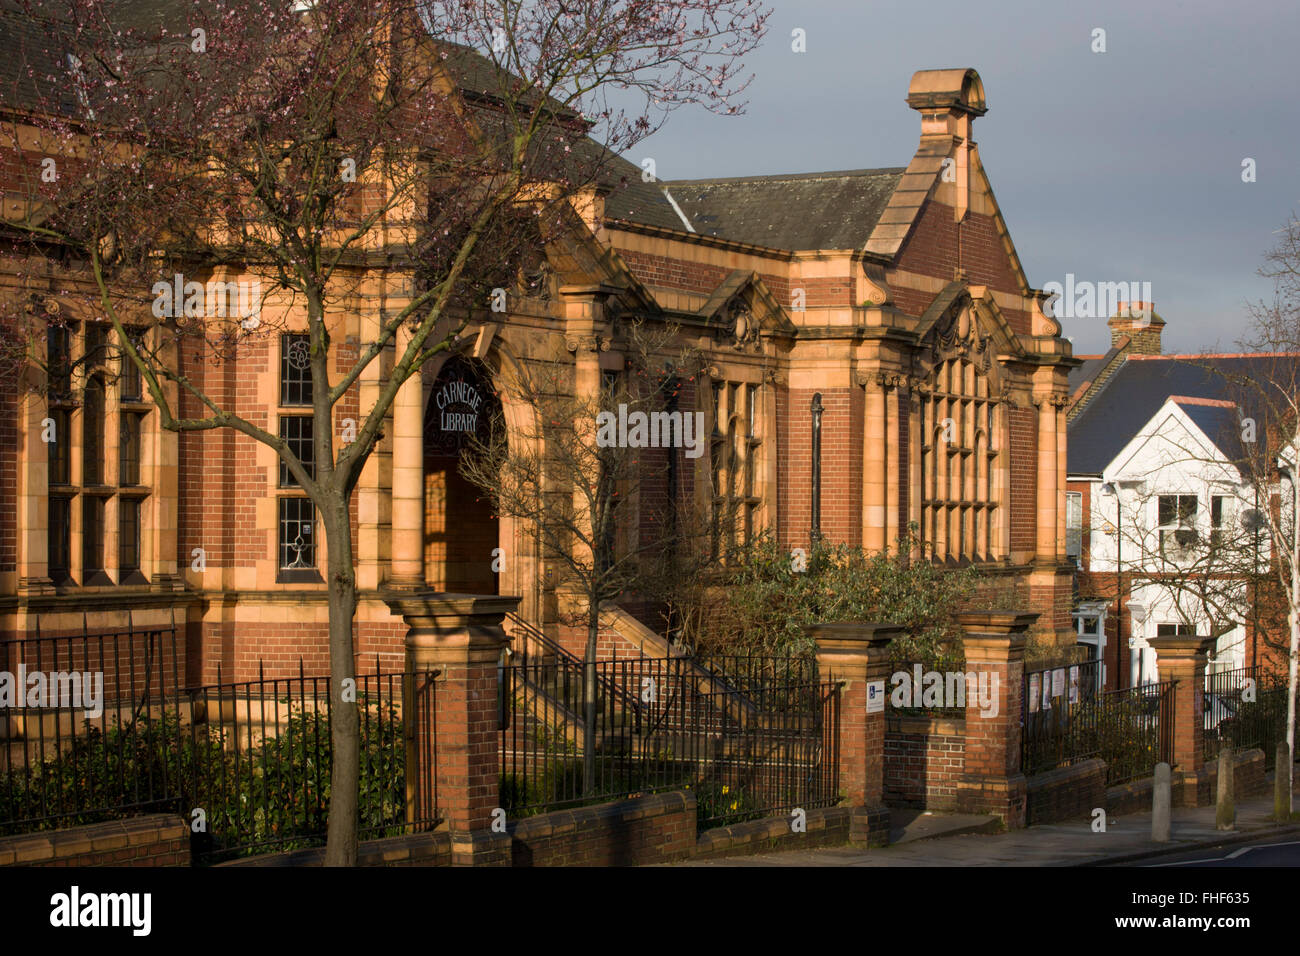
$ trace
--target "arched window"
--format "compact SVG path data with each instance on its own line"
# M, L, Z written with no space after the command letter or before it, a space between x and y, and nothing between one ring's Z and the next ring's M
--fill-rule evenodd
M997 459L1002 446L999 405L985 362L965 350L937 362L927 388L922 389L921 413L922 435L922 476L921 535L929 553L938 561L989 561L1001 556L998 535L998 502Z

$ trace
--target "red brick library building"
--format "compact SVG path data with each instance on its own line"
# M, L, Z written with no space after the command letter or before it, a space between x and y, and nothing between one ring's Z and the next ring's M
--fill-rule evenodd
M1067 374L1077 362L1022 267L972 134L987 107L982 82L973 69L915 73L905 101L919 119L919 144L894 168L681 181L643 181L640 169L627 163L627 185L594 191L574 212L572 233L546 246L529 295L476 319L458 350L403 387L384 438L352 500L358 584L357 649L365 666L400 664L406 626L383 599L389 586L419 584L442 591L519 596L519 620L557 634L554 575L529 535L493 511L456 470L458 417L500 407L508 428L524 429L534 412L517 398L519 375L533 363L567 363L576 393L625 361L609 326L614 315L672 324L706 345L708 380L682 395L681 408L703 412L712 439L698 458L675 449L674 473L684 493L736 509L740 537L768 528L784 547L807 547L814 537L876 549L893 548L913 523L933 560L984 565L1023 590L1039 617L1035 640L1072 645L1071 574L1064 548ZM327 672L323 541L313 509L268 448L230 430L177 434L163 430L137 375L99 366L113 327L90 315L72 317L46 341L50 366L83 360L90 372L64 389L20 390L14 378L0 383L0 637L95 631L176 623L185 633L187 680L242 679L266 673ZM300 334L250 336L235 358L217 367L198 363L204 389L248 419L295 442L309 408ZM63 272L31 269L0 275L0 291L55 314ZM341 372L380 320L363 298L333 334ZM667 470L650 457L632 509L662 496ZM738 480L719 479L723 448ZM66 441L42 440L51 420ZM362 380L358 403L379 380ZM493 571L493 550L509 557Z

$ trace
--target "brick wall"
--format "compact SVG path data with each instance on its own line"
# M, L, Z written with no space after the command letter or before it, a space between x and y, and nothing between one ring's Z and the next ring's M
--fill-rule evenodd
M218 682L218 663L222 682L257 680L260 675L266 679L298 677L300 660L302 672L309 677L329 674L328 624L323 621L310 623L224 622L209 621L202 624L202 670L189 676L204 685ZM360 673L374 673L377 659L382 672L404 670L406 626L401 620L389 621L358 621L354 627L354 649Z
M507 826L511 839L511 858L513 866L630 866L684 859L695 854L696 800L692 793L678 791L572 810L559 811L523 819Z
M411 834L360 842L358 848L358 867L380 867L449 866L452 862L452 849L450 835L446 830L440 832ZM220 863L218 867L270 866L274 867L323 866L325 848L309 848L284 853L268 854Z
M1010 461L1010 485L1009 494L1011 550L1024 550L1032 552L1036 550L1037 506L1037 417L1034 407L1015 408L1008 408Z
M519 866L632 866L687 859L696 853L696 799L690 792L677 791L538 815L507 823L507 830L499 839L509 845L508 865ZM357 858L359 866L451 866L454 856L449 833L445 830L361 842ZM321 847L231 861L221 866L322 866L324 852ZM486 834L479 844L494 842Z
M1105 762L1099 759L1092 759L1027 778L1026 822L1030 825L1090 819L1093 809L1106 806Z
M959 264L966 273L970 284L987 286L995 290L1016 294L1021 292L1015 270L992 216L969 212L962 223L955 223L953 207L930 200L925 204L911 235L904 245L897 260L897 268L950 281L954 276L954 268ZM934 296L898 288L895 292L896 303L911 314L918 315ZM1014 332L1026 334L1030 331L1029 316L1024 310L1004 308L1003 313Z
M888 717L885 737L884 794L886 803L891 806L951 811L956 805L957 793L956 784L965 770L965 720Z
M785 547L807 547L811 520L812 456L812 397L820 391L823 408L821 435L821 532L834 543L860 544L862 495L861 467L863 402L862 389L784 389L777 392L778 416L781 438L777 469L779 494L779 540Z
M643 653L639 645L615 629L602 623L597 635L597 660L636 660L647 656L660 657L658 653L648 655ZM587 634L586 625L561 623L557 625L556 640L567 652L581 659L585 657Z
M123 866L189 866L191 858L189 830L181 818L168 814L157 814L48 832L0 838L0 866L78 867Z

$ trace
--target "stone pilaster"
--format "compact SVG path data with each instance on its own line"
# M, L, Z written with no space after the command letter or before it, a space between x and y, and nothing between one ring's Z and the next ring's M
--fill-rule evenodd
M402 384L394 401L393 421L392 485L392 525L391 584L404 587L423 586L425 581L423 553L424 521L423 431L422 384L420 376L415 373ZM402 326L396 337L397 360L401 358L410 342L410 331Z

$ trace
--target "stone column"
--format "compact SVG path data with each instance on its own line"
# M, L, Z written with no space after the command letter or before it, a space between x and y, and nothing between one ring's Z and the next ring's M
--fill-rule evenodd
M408 760L414 755L415 771L408 769L408 803L427 806L428 794L435 793L451 836L455 865L509 865L510 843L506 833L491 833L492 813L499 806L498 661L509 639L500 625L507 614L517 610L519 597L442 594L427 591L408 594L396 591L385 594L385 602L394 613L401 614L410 629L406 638L406 668L418 684L425 675L434 674L432 720L408 718ZM427 765L426 754L435 754L434 766Z
M1068 437L1067 418L1065 406L1065 396L1053 396L1053 405L1055 414L1056 452L1055 471L1057 478L1056 515L1056 545L1058 560L1064 560L1064 544L1067 533L1067 518L1064 492L1066 488L1065 482L1067 471Z
M1058 503L1058 487L1057 408L1054 402L1055 396L1043 395L1038 398L1039 422L1037 446L1038 450L1037 509L1037 536L1036 557L1039 562L1057 563L1058 557L1057 524L1060 507Z
M1211 799L1209 769L1203 766L1203 690L1207 659L1215 643L1213 638L1196 636L1171 637L1149 638L1149 645L1156 650L1158 671L1161 682L1176 681L1173 691L1172 765L1174 773L1174 805L1193 806L1208 804Z
M424 545L423 442L423 391L421 377L417 372L402 384L395 399L393 415L391 583L396 586L421 587L425 584L423 552ZM411 341L410 331L403 326L396 335L396 356L399 361Z
M883 551L886 545L886 486L889 477L886 473L886 393L882 375L870 375L865 382L864 438L862 455L863 495L863 541L866 549L873 552Z
M900 484L899 432L899 387L901 376L893 374L887 378L886 385L887 390L885 404L885 448L884 471L885 495L885 549L890 552L897 549L900 530L898 521Z
M915 523L920 527L923 521L922 503L923 491L922 445L927 439L923 432L922 402L924 398L915 379L908 378L908 396L906 404L908 420L908 491L907 514L909 523ZM921 556L920 548L912 548L911 558L918 560ZM923 529L920 537L924 537Z
M1027 785L1021 769L1021 717L1026 631L1039 615L1012 611L969 612L960 616L966 665L966 729L964 773L957 785L957 808L963 812L992 814L1001 818L1009 829L1026 826ZM972 691L976 688L990 690L991 703Z
M839 740L839 788L847 805L855 809L850 838L855 842L883 844L888 842L889 816L883 800L885 697L888 691L889 645L902 631L900 627L871 623L846 622L816 625L806 629L816 644L820 676L823 681L840 681Z

